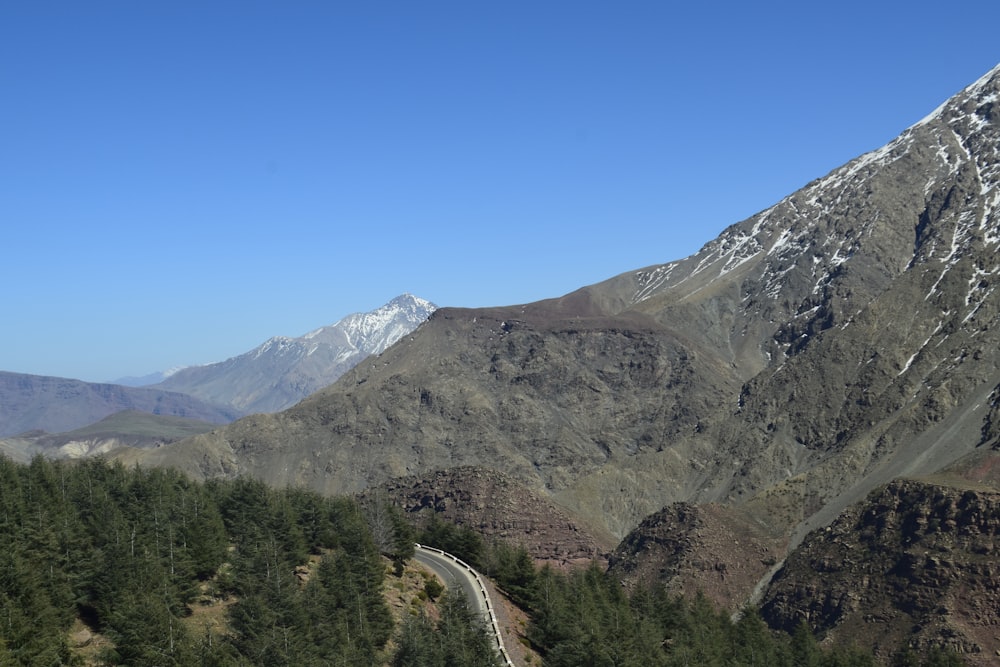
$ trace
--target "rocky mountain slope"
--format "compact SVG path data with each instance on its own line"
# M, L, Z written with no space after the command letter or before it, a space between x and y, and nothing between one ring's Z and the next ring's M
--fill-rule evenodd
M664 585L672 594L693 595L700 592L722 609L736 610L746 601L748 592L784 557L788 539L776 526L762 523L740 506L707 503L699 505L679 501L647 517L623 539L610 556L609 569L614 578L631 587Z
M430 302L405 293L373 311L348 315L335 323L318 329L298 338L275 336L253 350L222 362L177 370L155 387L189 394L211 403L230 406L242 414L279 411L292 405L311 393L332 383L361 360L372 354L378 354L426 320L436 307Z
M956 558L932 555L945 547L937 535L899 518L912 505L930 520L940 503L960 508L965 492L953 486L999 467L977 457L1000 438L1000 72L998 66L884 147L851 161L751 218L734 225L690 258L626 273L556 299L506 308L437 310L418 330L285 412L242 419L222 429L141 454L145 463L176 466L202 477L250 474L276 485L303 484L327 492L356 492L401 477L433 479L439 470L492 469L560 507L574 520L624 540L611 559L625 583L660 578L675 590L701 589L734 608L754 593L765 593L769 620L782 626L804 617L820 630L878 641L879 632L919 645L949 637L964 650L991 650L982 633L1000 617L970 602L948 602L996 589L997 573L984 564L986 527L973 539L948 538ZM928 485L883 486L896 478L933 475L956 481L944 492ZM868 530L871 512L886 531L865 544L841 534ZM911 581L924 596L907 603L897 593ZM813 565L823 549L833 549L821 577ZM862 572L852 564L876 557L883 560ZM786 568L770 590L767 585L789 552ZM864 575L868 592L858 592L851 577ZM968 500L992 513L988 496ZM909 539L939 560L911 550ZM908 622L928 631L902 632ZM517 506L508 494L497 502Z
M134 388L111 384L91 383L71 379L21 374L0 371L0 436L8 436L38 430L54 433L69 431L98 421L112 414L126 410L137 410L158 415L180 417L219 424L228 423L240 415L234 410L209 404L190 395L153 388Z
M1000 580L1000 492L994 489L961 488L908 480L894 482L873 493L866 501L853 506L828 527L812 533L790 557L766 595L761 613L773 626L793 629L804 617L827 641L848 646L864 637L886 659L902 644L921 649L942 645L964 655L968 664L996 665L1000 651L996 629L1000 599L996 582Z
M683 494L695 492L699 483L688 473L708 456L707 446L681 437L698 434L700 415L738 394L739 385L726 378L716 380L716 363L695 344L675 344L661 327L645 318L561 317L558 303L487 311L439 310L423 326L378 357L369 358L336 382L283 413L248 417L223 430L147 454L149 463L181 466L196 475L254 474L276 485L303 484L328 492L355 492L391 478L458 466L485 466L505 472L531 488L557 495L570 491L600 505L596 512L581 508L612 532Z
M589 528L543 495L528 488L505 474L486 468L460 467L435 472L427 477L412 476L392 479L361 494L363 502L374 500L388 501L401 508L415 525L431 514L453 524L473 529L487 540L500 540L512 545L521 545L538 561L561 566L606 559L615 542L612 537Z
M300 483L327 491L350 492L392 478L466 464L499 469L622 537L647 515L674 501L749 503L783 527L799 527L795 540L814 522L829 522L844 507L891 477L935 470L980 444L985 421L1000 389L997 276L1000 70L995 69L890 143L843 166L748 220L737 223L690 258L624 274L557 299L503 309L440 309L410 337L356 367L335 384L281 414L248 418L219 431L152 453L150 462L178 465L201 475L251 473L276 484Z

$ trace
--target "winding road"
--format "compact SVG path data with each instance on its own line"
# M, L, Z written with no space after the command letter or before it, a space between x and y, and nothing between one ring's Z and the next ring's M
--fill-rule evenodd
M503 644L499 626L488 592L479 574L458 558L438 549L417 544L415 548L414 558L433 572L440 578L446 587L452 590L462 590L473 612L481 616L494 635L496 648L506 666L515 667Z

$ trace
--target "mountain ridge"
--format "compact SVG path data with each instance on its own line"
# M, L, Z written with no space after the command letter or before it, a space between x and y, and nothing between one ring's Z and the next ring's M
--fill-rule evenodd
M176 466L200 477L251 475L277 486L302 485L333 494L404 485L404 479L450 480L452 498L467 492L462 470L489 469L566 511L571 518L622 541L612 556L613 571L626 585L660 579L670 591L703 588L732 610L759 593L766 602L786 589L774 625L817 616L810 600L850 599L861 595L846 585L811 576L802 559L828 549L827 536L843 534L852 517L880 511L900 478L957 476L964 466L981 475L996 469L994 456L978 461L1000 436L1000 65L880 149L864 154L728 229L689 258L624 273L556 298L528 304L482 309L440 308L415 332L288 410L245 420L141 455L143 464ZM909 617L891 612L894 638L918 647L964 631L957 649L989 655L993 648L980 629L1000 621L976 606L984 621L966 633L959 618L935 619L933 633L905 627ZM884 595L854 608L843 636L878 644L880 611L900 602ZM970 596L996 589L992 569L986 578L958 577ZM899 526L865 548L871 553L889 552ZM936 492L928 485L908 486L923 503ZM887 574L872 571L872 589L885 592ZM431 504L429 485L417 485L417 500ZM918 584L934 574L910 568Z
M63 432L86 426L117 412L132 409L159 415L182 417L220 424L230 422L240 415L234 410L210 404L186 394L145 387L132 387L103 383L90 383L73 379L13 373L0 371L0 438L36 430L51 432Z
M23 438L5 443L5 449L21 459L27 450L55 451L29 432L42 431L46 443L61 435L75 436L71 432L124 410L136 410L155 415L185 417L215 424L228 423L246 414L246 408L262 408L293 402L319 387L327 385L364 356L378 353L420 324L435 307L429 301L404 293L371 312L349 314L333 324L315 330L297 339L275 336L251 351L217 364L173 369L146 377L166 376L166 380L157 384L137 386L109 383L92 383L74 379L0 372L0 437L28 434ZM308 368L296 375L295 354L306 358L318 351ZM130 433L123 433L122 445L134 441ZM240 391L249 384L252 388L242 395ZM162 436L173 440L172 434L166 431ZM103 452L105 445L94 445Z
M98 421L74 430L60 433L47 433L43 431L33 431L0 439L0 451L13 460L28 462L35 454L55 459L64 458L75 459L105 454L118 448L148 448L162 446L193 434L206 432L219 426L213 423L180 417L158 415L129 409L112 414Z
M314 330L300 337L274 336L252 350L220 362L178 369L160 382L155 387L189 394L211 402L230 406L243 414L259 412L274 412L287 408L318 389L332 383L357 362L369 355L379 353L423 322L436 307L430 302L410 294L402 294L375 310L347 315L334 323Z
M252 473L279 484L302 483L327 491L356 491L393 477L462 465L491 465L587 516L600 516L606 528L621 538L643 517L676 500L746 502L773 487L789 490L812 515L837 499L830 514L865 493L868 473L897 466L900 472L921 473L921 462L905 463L906 443L919 436L941 444L933 461L943 465L979 442L967 436L956 450L934 428L951 417L977 433L986 413L981 400L1000 386L994 333L998 187L996 102L1000 68L996 68L885 146L859 157L726 231L687 259L625 273L554 299L524 305L483 309L439 308L420 330L288 411L246 422L160 450L153 456L176 459L198 475Z

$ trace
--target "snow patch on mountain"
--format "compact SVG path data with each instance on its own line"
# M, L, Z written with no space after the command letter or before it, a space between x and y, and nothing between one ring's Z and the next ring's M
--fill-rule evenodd
M796 273L806 272L811 275L811 289L800 291L804 298L819 297L854 257L863 239L872 236L877 226L889 224L891 201L873 200L872 181L878 176L894 170L922 183L925 206L952 195L945 189L960 176L974 176L982 205L968 207L950 222L951 232L944 238L929 238L918 261L944 263L930 295L974 243L1000 244L1000 165L995 150L984 150L996 129L1000 94L997 90L1000 64L884 146L864 154L811 183L749 219L730 227L696 253L682 260L636 272L632 303L638 303L664 291L691 282L693 294L746 268L735 280L752 281L741 288L746 304L756 303L754 294L769 300L789 299L783 284ZM804 305L791 303L789 307L794 312ZM906 270L904 265L889 270Z
M290 406L314 391L333 383L345 372L370 355L379 354L424 322L436 308L431 302L409 294L403 294L376 310L348 315L333 324L316 329L300 337L274 336L252 350L218 363L183 370L166 380L162 385L221 404L230 405L244 412L274 412Z

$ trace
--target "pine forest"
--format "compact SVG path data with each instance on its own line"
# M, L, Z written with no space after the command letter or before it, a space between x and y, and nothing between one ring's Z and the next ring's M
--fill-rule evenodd
M425 588L428 605L394 622L384 595L388 579L398 576L417 539L456 553L492 578L531 619L522 638L532 661L553 667L582 665L839 666L877 664L861 651L824 650L805 625L792 635L771 632L752 609L736 620L712 607L702 596L684 600L651 589L627 593L596 565L569 573L534 565L523 547L484 543L475 532L430 518L416 533L394 508L384 507L373 513L353 499L325 497L302 489L277 490L250 479L196 483L169 469L128 468L98 458L69 463L36 457L27 466L0 459L0 666L17 665L326 665L416 667L482 667L499 663L486 629L460 596L452 596L430 580ZM900 665L952 665L954 656L934 653L920 661L902 651L894 662ZM82 635L103 641L76 641Z

